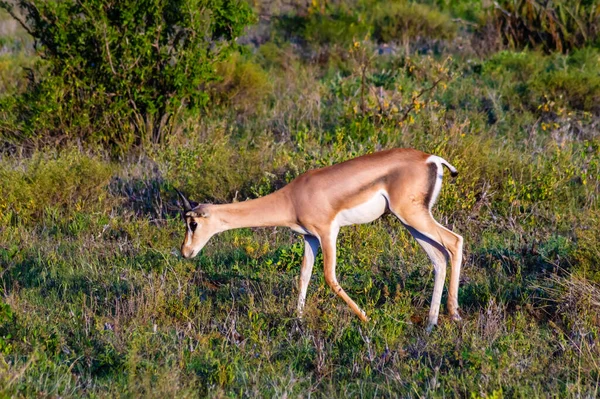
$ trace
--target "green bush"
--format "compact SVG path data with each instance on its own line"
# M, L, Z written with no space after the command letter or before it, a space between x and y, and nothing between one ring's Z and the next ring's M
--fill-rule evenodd
M47 73L36 76L27 92L20 100L19 114L24 134L29 137L46 136L77 137L126 147L134 143L159 142L169 130L181 110L204 104L208 98L202 86L216 78L214 63L223 59L246 24L252 20L252 14L247 4L237 0L174 0L118 1L98 0L82 2L62 1L20 0L15 7L12 2L0 1L0 6L12 13L36 40L37 48Z

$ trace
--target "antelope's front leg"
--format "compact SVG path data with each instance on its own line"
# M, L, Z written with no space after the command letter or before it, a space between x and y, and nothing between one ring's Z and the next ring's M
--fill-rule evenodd
M336 269L336 243L338 230L337 229L326 234L321 235L322 239L321 243L324 262L324 277L326 282L335 293L344 300L355 314L364 322L369 321L365 313L347 294L340 285L337 280L335 269Z
M305 235L304 238L304 257L303 259L298 287L299 291L299 295L297 309L298 316L302 318L308 286L311 276L316 256L319 246L319 241L316 237Z

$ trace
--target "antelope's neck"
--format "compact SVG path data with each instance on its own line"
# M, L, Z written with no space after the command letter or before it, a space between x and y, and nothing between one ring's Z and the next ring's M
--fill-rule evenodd
M261 198L240 202L228 204L211 206L210 211L214 216L218 217L221 222L221 231L239 228L252 227L281 226L290 226L295 218L291 201L283 189Z

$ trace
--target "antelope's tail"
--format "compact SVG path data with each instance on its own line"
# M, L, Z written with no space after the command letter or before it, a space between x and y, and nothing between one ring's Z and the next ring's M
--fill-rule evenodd
M448 168L450 172L452 177L456 177L458 174L458 170L444 159L438 156L432 155L427 159L426 163L435 163L439 166L440 165L442 165ZM439 170L440 174L443 171Z
M445 160L442 158L440 158L440 161L442 165L446 166L449 170L451 174L452 177L456 177L458 174L458 170L453 166Z

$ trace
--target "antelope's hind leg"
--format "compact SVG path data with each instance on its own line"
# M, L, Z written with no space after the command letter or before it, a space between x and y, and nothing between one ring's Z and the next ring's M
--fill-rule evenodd
M304 309L308 285L310 281L315 260L319 246L319 241L316 237L305 235L304 238L304 256L302 264L298 287L299 291L299 295L297 307L297 311L298 317L302 317Z
M428 211L423 211L419 217L411 217L405 223L411 233L427 253L434 266L435 276L434 289L429 317L428 331L437 323L441 301L441 297L446 274L447 260L450 259L451 265L451 273L447 307L450 315L453 320L457 321L461 319L458 310L458 290L462 258L463 238L459 235L440 225L431 215Z
M434 325L437 325L441 303L441 298L446 275L446 271L448 255L446 250L440 244L411 227L407 226L408 229L413 236L425 251L433 264L434 270L434 286L428 320L427 332L432 330Z

